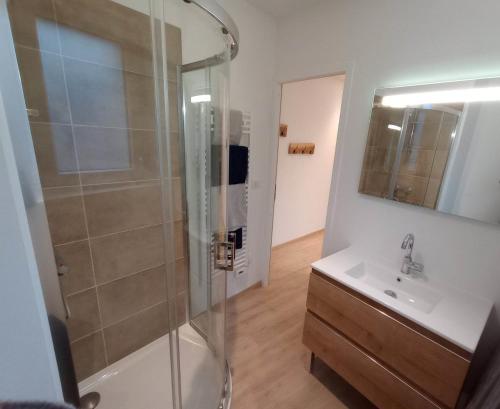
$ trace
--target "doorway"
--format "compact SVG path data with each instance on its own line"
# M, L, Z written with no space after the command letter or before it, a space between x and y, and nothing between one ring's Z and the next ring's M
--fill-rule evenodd
M345 75L342 74L284 83L281 90L280 132L278 146L272 240L272 248L324 231L331 187L336 145L345 79Z

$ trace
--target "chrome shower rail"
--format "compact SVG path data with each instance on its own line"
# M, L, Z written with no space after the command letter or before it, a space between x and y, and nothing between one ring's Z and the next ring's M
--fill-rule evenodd
M231 48L231 59L233 59L237 56L239 49L239 31L234 21L228 13L214 0L182 0L185 2L194 4L209 14L221 24L223 34L228 35L231 42L230 46ZM222 54L215 55L206 59L183 65L181 71L186 72L210 66L219 64L225 60L223 52Z

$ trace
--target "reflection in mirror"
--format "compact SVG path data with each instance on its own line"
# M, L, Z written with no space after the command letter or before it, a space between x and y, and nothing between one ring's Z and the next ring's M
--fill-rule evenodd
M496 224L500 223L500 163L498 156L500 145L498 134L500 127L500 79L483 80L378 90L375 94L367 142L358 192Z

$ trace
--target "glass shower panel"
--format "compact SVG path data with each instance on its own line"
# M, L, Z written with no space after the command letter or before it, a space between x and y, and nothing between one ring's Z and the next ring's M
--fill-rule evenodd
M207 182L210 177L209 166L211 158L210 137L212 122L211 95L208 80L209 69L200 69L183 74L184 116L184 142L186 162L186 198L188 215L189 245L189 285L190 293L189 300L190 320L205 337L208 332L208 306L209 292L208 281L211 255L210 250L210 218L208 217L210 186Z
M227 241L226 220L226 190L228 173L227 164L228 88L228 69L229 53L224 52L221 56L220 64L199 68L182 74L183 94L183 133L186 169L185 186L189 237L188 241L189 261L188 275L189 281L189 313L190 323L198 336L205 340L203 358L198 364L196 378L182 377L182 395L185 409L212 407L218 407L225 382L225 322L226 272L224 268L217 267L216 250L220 244ZM181 349L181 376L183 364L188 358Z
M177 115L177 98L172 98L166 106L166 96L155 89L155 79L177 90L175 70L165 70L167 78L155 66L154 61L163 62L164 48L153 49L153 43L168 47L167 66L175 66L183 63L178 57L182 50L180 28L164 23L163 16L151 19L149 0L137 0L133 9L111 0L9 0L8 7L10 20L48 222L59 278L59 284L67 314L66 323L77 381L86 386L107 373L109 367L123 361L132 354L169 334L177 325L177 319L169 319L169 302L178 302L181 321L186 297L185 289L179 288L167 301L167 277L174 272L174 263L184 263L181 250L177 261L168 248L183 242L183 214L171 211L171 190L165 189L173 184L171 157L162 151L170 140L166 136L166 107ZM169 343L156 361L164 373L158 398L171 407ZM139 384L128 386L128 394L141 395ZM114 407L107 394L102 394L102 407ZM152 21L162 29L153 31Z
M213 257L218 258L218 248L220 251L220 243L228 243L228 235L226 215L227 211L227 200L231 200L227 193L229 174L229 150L229 69L230 53L228 47L225 53L225 62L210 67L210 78L211 94L213 99L212 104L214 112L212 143L213 156L212 161L216 166L212 165L212 190L211 194L212 200L211 207L212 227L214 234L216 249L212 247ZM220 267L220 260L216 260L212 265L210 279L210 305L208 341L213 348L213 357L216 361L216 369L213 386L214 391L219 390L225 397L227 406L230 392L224 390L228 375L226 365L226 323L227 271L232 268ZM223 265L234 264L234 242L231 247L223 247Z
M102 409L156 408L215 409L220 405L226 379L225 334L226 264L231 257L226 228L226 193L228 174L229 45L220 23L198 6L178 0L9 0L8 7L13 36L55 260L58 268L55 272L67 317L61 317L67 327L75 375L81 393L100 392Z

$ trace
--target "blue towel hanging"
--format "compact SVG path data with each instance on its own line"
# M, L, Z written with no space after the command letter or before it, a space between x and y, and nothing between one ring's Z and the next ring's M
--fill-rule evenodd
M244 146L234 145L230 145L229 154L229 185L238 184L244 184L247 178L248 168L248 147Z

